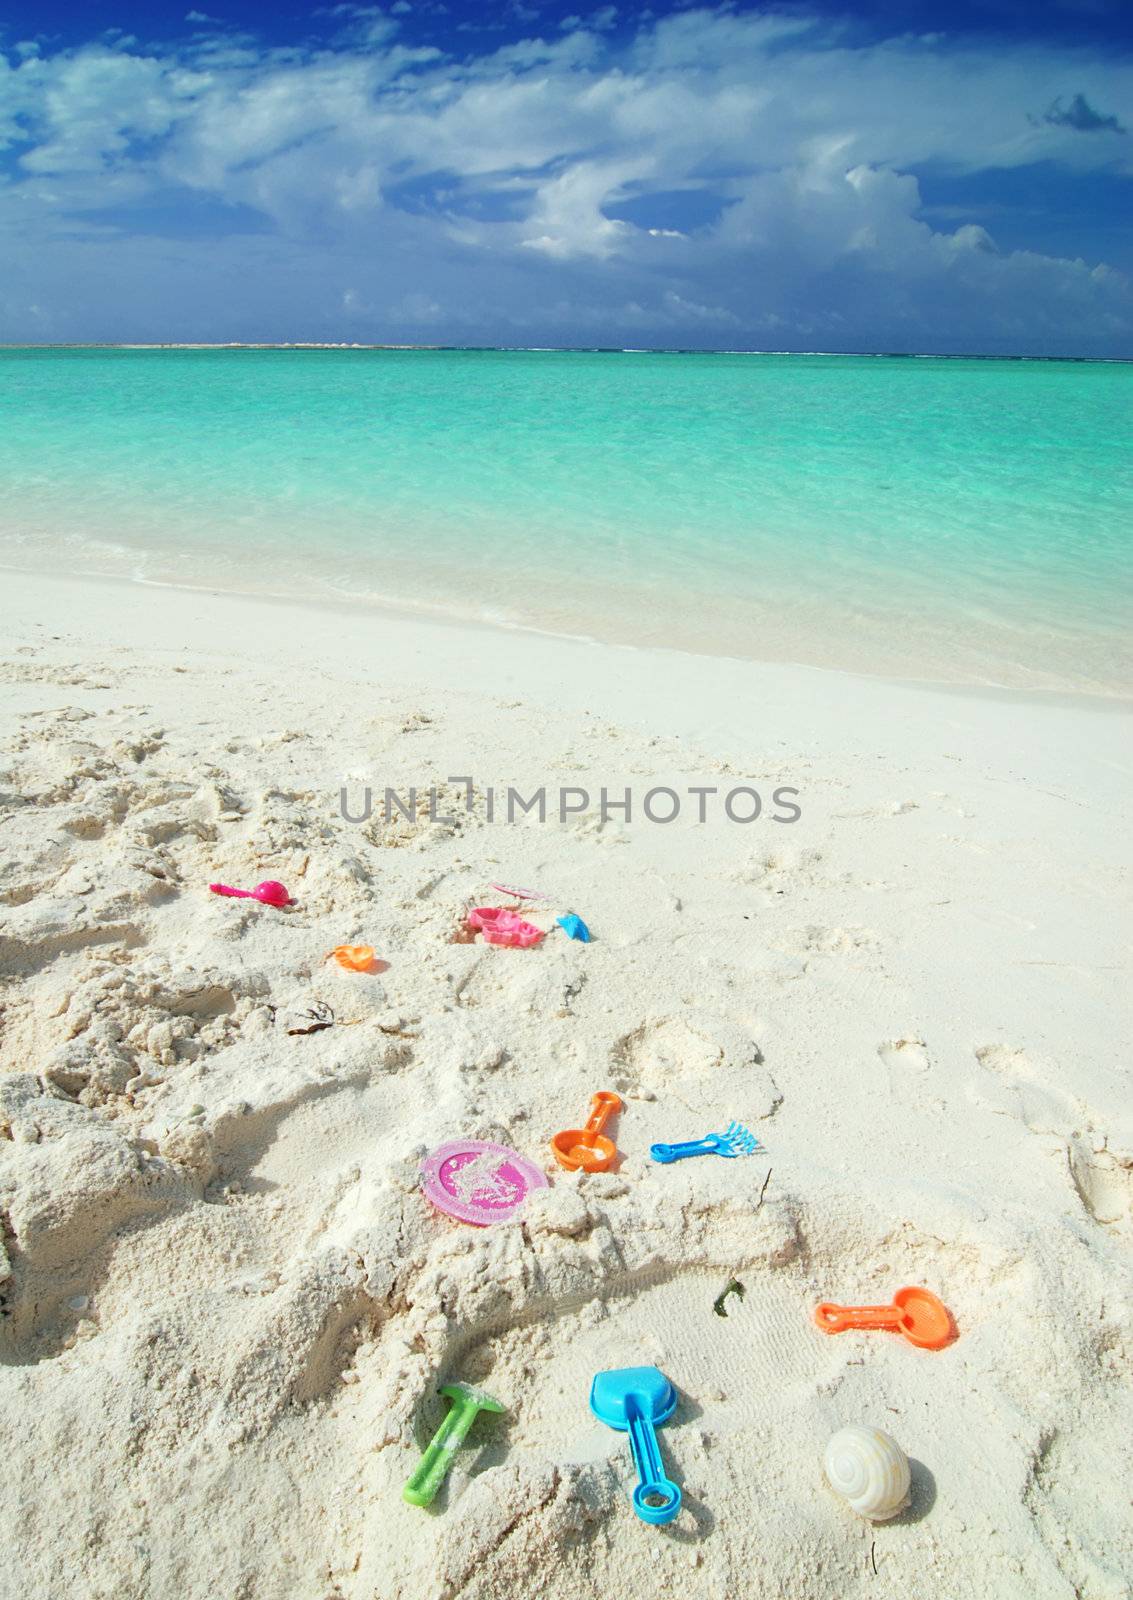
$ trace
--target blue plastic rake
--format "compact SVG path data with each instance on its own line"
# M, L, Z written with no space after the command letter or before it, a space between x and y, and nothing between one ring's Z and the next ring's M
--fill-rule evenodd
M650 1154L654 1162L669 1163L687 1157L711 1153L730 1158L748 1155L764 1149L757 1137L744 1125L733 1120L722 1133L711 1133L700 1139L673 1144L659 1143L651 1145Z

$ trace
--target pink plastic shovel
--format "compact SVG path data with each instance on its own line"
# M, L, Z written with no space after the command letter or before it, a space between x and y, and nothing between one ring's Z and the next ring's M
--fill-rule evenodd
M265 880L249 891L215 883L209 884L210 892L227 897L253 898L262 903L282 908L292 902L287 888L281 883L273 880Z

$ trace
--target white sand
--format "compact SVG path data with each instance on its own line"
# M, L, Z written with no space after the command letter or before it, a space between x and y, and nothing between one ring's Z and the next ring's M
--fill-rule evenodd
M662 1595L1116 1600L1132 1591L1133 1145L1127 1007L1130 715L1112 706L924 689L801 669L638 652L375 616L20 575L4 585L3 988L0 1191L7 1262L0 1340L6 1595L198 1600ZM488 824L483 814L355 826L338 816L339 784L408 787L455 773L503 787L748 786L801 790L799 822L729 823L716 796L706 824L579 820ZM670 1529L647 1529L631 1513L629 1447L586 1409L595 1370L658 1363L683 1397L660 1442L686 1506ZM479 1231L436 1214L416 1186L420 1155L459 1133L500 1140L543 1164L552 1180L519 1223ZM821 1454L833 1429L860 1421L889 1430L914 1460L910 1511L877 1528L858 1520L823 1483ZM544 886L595 930L589 948L555 935L528 952L449 942L466 903L494 903L497 879ZM885 1334L822 1335L810 1321L817 1300L878 1301L906 1282L928 1285L953 1309L960 1338L937 1354ZM435 1385L460 1378L489 1390L509 1415L480 1419L431 1512L403 1504L400 1488L444 1410ZM602 1087L622 1092L619 1172L588 1177L559 1174L546 1147ZM647 1147L720 1127L744 1119L770 1154L654 1166ZM285 881L298 903L285 912L208 894L210 879L249 886L267 877ZM347 975L320 958L342 941L373 943L389 967L379 976ZM285 1031L317 999L335 1008L336 1026L306 1037ZM712 1301L732 1276L747 1288L720 1319Z

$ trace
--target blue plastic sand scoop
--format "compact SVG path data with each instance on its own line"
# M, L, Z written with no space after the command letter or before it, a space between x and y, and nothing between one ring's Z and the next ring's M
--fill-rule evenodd
M655 1429L674 1413L678 1396L673 1385L657 1367L643 1366L600 1372L594 1377L590 1397L590 1408L600 1420L615 1429L629 1432L632 1455L639 1479L631 1497L634 1509L639 1518L651 1524L666 1524L675 1518L681 1507L681 1489L665 1477Z

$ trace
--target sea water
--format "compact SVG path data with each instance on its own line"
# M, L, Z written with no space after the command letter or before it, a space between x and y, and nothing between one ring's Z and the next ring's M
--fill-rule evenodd
M1133 364L694 353L320 349L39 349L0 351L0 563L365 606L392 604L432 614L688 651L785 660L914 678L1114 694L1133 683L1127 643L1133 590Z

